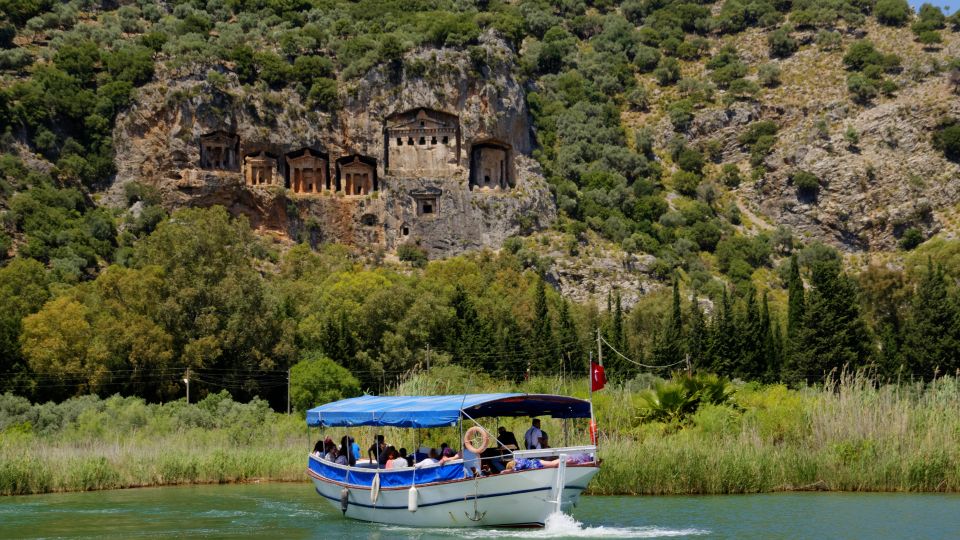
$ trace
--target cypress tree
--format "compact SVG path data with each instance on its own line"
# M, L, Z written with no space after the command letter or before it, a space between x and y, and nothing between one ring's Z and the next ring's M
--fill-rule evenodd
M758 380L764 375L766 368L762 352L763 338L761 315L757 305L755 292L752 286L748 290L743 316L738 323L739 327L735 333L739 340L739 358L734 370L735 375L746 380Z
M761 330L762 334L761 353L760 357L764 368L763 380L767 382L774 382L779 380L780 363L779 352L776 342L777 337L779 334L779 325L771 319L769 307L768 295L768 291L764 291L761 309ZM775 332L774 328L775 324L777 328Z
M655 340L653 364L661 366L671 365L683 360L682 314L681 313L678 281L675 278L673 286L673 299L670 317L664 321L663 331L658 333Z
M558 358L546 294L546 284L542 277L537 280L535 291L534 310L533 341L530 348L535 351L532 363L536 373L549 374L559 371Z
M583 352L573 319L571 318L569 303L566 299L563 299L559 309L558 318L558 330L557 334L560 351L568 362L567 367L568 371L582 369L585 365L583 358Z
M791 264L788 282L788 311L787 330L788 338L792 336L801 328L803 319L805 299L804 298L804 288L802 279L800 275L799 264L795 253L790 258Z
M703 314L697 300L696 295L691 300L689 333L687 339L687 350L690 356L690 360L693 366L698 369L706 367L704 363L704 349L708 340L707 329Z
M736 361L738 357L735 331L732 310L726 288L724 288L719 308L715 312L711 325L709 342L707 350L711 368L715 373L726 376L732 375Z
M948 291L946 278L942 266L934 267L932 260L928 259L927 271L917 285L904 334L904 342L903 353L907 367L913 375L929 380L937 374L953 374L960 365L957 358L960 353L960 337L957 326L958 320L958 312L955 300Z
M621 295L618 290L615 295L615 300L612 324L612 339L611 343L621 352L625 349L624 345L625 341L624 337L623 318L623 312L622 308Z
M804 307L803 326L795 334L791 359L791 381L821 381L825 375L847 368L855 369L864 366L870 358L870 341L866 326L860 312L857 288L853 280L843 273L838 260L819 261L813 265L811 276L813 287Z

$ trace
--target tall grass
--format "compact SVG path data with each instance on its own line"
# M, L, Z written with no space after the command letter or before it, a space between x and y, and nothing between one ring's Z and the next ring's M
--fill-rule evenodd
M960 491L960 381L948 377L929 384L877 385L864 376L848 375L823 387L793 390L777 385L739 384L729 404L703 406L683 423L641 423L638 418L639 391L655 380L641 379L622 386L611 386L594 395L594 408L601 430L602 471L588 489L593 494L666 494L743 493L794 490L905 491ZM224 396L212 396L198 404L147 405L135 398L79 398L59 404L31 405L21 398L0 395L0 494L20 494L192 483L242 482L257 479L284 481L304 480L305 455L319 435L316 429L307 434L301 414L287 415L271 412L262 401L241 405ZM476 375L457 368L446 367L408 379L396 393L419 395L462 392L513 391L588 395L584 379L536 378L515 385ZM417 431L364 428L351 432L362 444L380 431L396 446L434 445L444 441L456 444L459 434L455 428ZM555 444L587 441L585 421L543 420ZM504 420L504 424L520 436L527 426L528 418Z

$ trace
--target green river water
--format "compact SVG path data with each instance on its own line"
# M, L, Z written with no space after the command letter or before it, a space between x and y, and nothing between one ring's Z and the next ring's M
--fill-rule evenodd
M534 530L467 530L417 529L362 523L344 519L306 483L171 487L0 498L0 538L153 538L186 537L224 538L247 537L289 538L452 539L508 538L777 538L910 539L960 538L960 495L922 494L857 494L811 493L683 497L584 497L571 516L551 516L545 528Z

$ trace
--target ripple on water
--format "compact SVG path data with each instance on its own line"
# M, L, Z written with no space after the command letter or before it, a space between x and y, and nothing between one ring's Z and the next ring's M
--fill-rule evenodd
M561 513L555 513L547 517L544 528L535 530L507 529L422 529L386 526L385 530L396 532L427 533L431 535L438 535L470 539L501 538L634 538L660 538L696 536L710 534L707 530L692 528L674 529L649 526L637 527L585 526L571 516Z

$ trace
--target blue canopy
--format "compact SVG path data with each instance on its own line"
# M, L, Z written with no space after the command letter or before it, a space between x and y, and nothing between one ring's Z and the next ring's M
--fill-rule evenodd
M471 394L440 396L365 396L329 403L307 411L307 425L312 426L336 427L357 426L384 426L408 428L428 428L456 425L462 413L472 418L500 416L548 416L556 418L590 418L590 402L565 396L535 394L501 393L497 394Z

